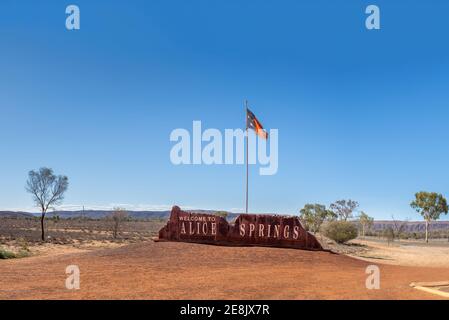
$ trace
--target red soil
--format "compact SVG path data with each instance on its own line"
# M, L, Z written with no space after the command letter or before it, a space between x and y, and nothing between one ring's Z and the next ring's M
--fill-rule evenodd
M367 290L365 284L367 276L365 269L370 263L337 254L289 249L250 247L226 247L184 243L164 242L158 243L149 242L113 249L107 249L81 253L74 253L52 256L40 256L11 260L0 260L0 299L437 299L441 298L409 287L410 282L449 280L449 267L443 269L394 266L378 264L381 271L381 290ZM73 264L78 265L81 272L81 290L69 290L65 289L66 267Z

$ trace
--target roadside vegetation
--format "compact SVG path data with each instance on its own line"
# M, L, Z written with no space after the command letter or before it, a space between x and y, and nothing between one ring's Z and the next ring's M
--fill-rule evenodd
M393 214L391 218L391 225L385 228L374 230L374 218L370 216L362 210L358 211L359 205L358 201L348 200L339 200L331 204L328 209L325 205L319 204L306 204L300 211L299 218L305 229L320 236L324 236L340 244L343 244L358 237L362 239L366 237L376 237L385 239L389 244L395 241L406 240L424 240L427 244L430 239L449 239L449 229L445 230L432 230L431 226L432 222L439 220L442 214L448 214L448 206L445 197L440 193L422 191L415 194L415 199L411 202L410 206L422 215L425 222L425 231L407 231L407 226L409 219L402 220L397 220Z
M358 235L357 225L352 221L354 212L359 206L358 202L348 199L350 200L339 200L331 204L327 209L325 205L319 204L306 204L303 209L300 210L300 220L305 228L307 230L313 233L319 233L338 243L345 243L357 237Z

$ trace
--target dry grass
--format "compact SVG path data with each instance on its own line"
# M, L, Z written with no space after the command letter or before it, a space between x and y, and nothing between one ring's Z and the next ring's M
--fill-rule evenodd
M47 241L43 244L40 239L40 228L38 219L27 219L21 218L17 219L5 218L0 218L0 246L6 252L10 252L17 257L22 257L34 255L62 254L67 253L108 248L114 248L128 244L141 242L149 240L156 235L160 228L164 225L164 221L157 220L125 221L120 224L118 237L114 240L113 233L113 222L107 219L93 220L80 219L60 220L57 223L50 219L46 220L46 231Z

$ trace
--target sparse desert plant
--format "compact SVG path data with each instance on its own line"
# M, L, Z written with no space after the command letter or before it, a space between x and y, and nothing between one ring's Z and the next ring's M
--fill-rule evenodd
M407 218L403 221L399 221L395 219L394 215L392 215L392 219L394 228L392 228L393 236L393 240L396 239L400 240L401 239L405 237L405 230L409 219Z
M16 255L12 252L4 249L0 249L0 259L11 259L16 258Z
M21 249L18 251L19 252L15 254L15 258L22 258L29 257L31 254L29 250L25 250Z
M20 246L20 250L24 252L30 252L28 241L24 238L19 238L17 241L18 245Z
M51 219L54 225L56 225L60 220L60 216L56 214L54 214Z
M345 243L351 240L356 238L358 233L356 225L354 223L346 221L330 221L323 226L322 231L325 236L339 243Z
M4 249L0 248L0 259L11 259L27 257L31 254L30 253L29 249L25 249L21 248L17 253Z
M386 239L387 239L387 243L389 244L393 242L394 242L395 238L395 233L392 227L388 227L388 228L384 230L383 234Z
M126 210L122 208L114 208L114 210L112 214L111 213L110 218L113 222L112 228L113 238L115 239L117 238L120 226L121 223L128 218L128 214Z

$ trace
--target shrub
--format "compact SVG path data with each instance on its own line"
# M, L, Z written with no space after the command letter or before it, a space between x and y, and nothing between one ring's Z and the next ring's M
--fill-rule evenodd
M357 228L355 224L347 221L332 221L328 223L323 227L323 234L327 237L339 243L344 243L348 241L356 238L358 233Z
M11 259L29 257L31 254L29 250L20 249L17 253L16 253L0 248L0 259Z
M11 259L16 258L16 255L12 252L2 249L0 249L0 259Z
M18 245L20 246L20 250L26 252L30 252L30 251L27 240L24 238L19 238L17 241Z

